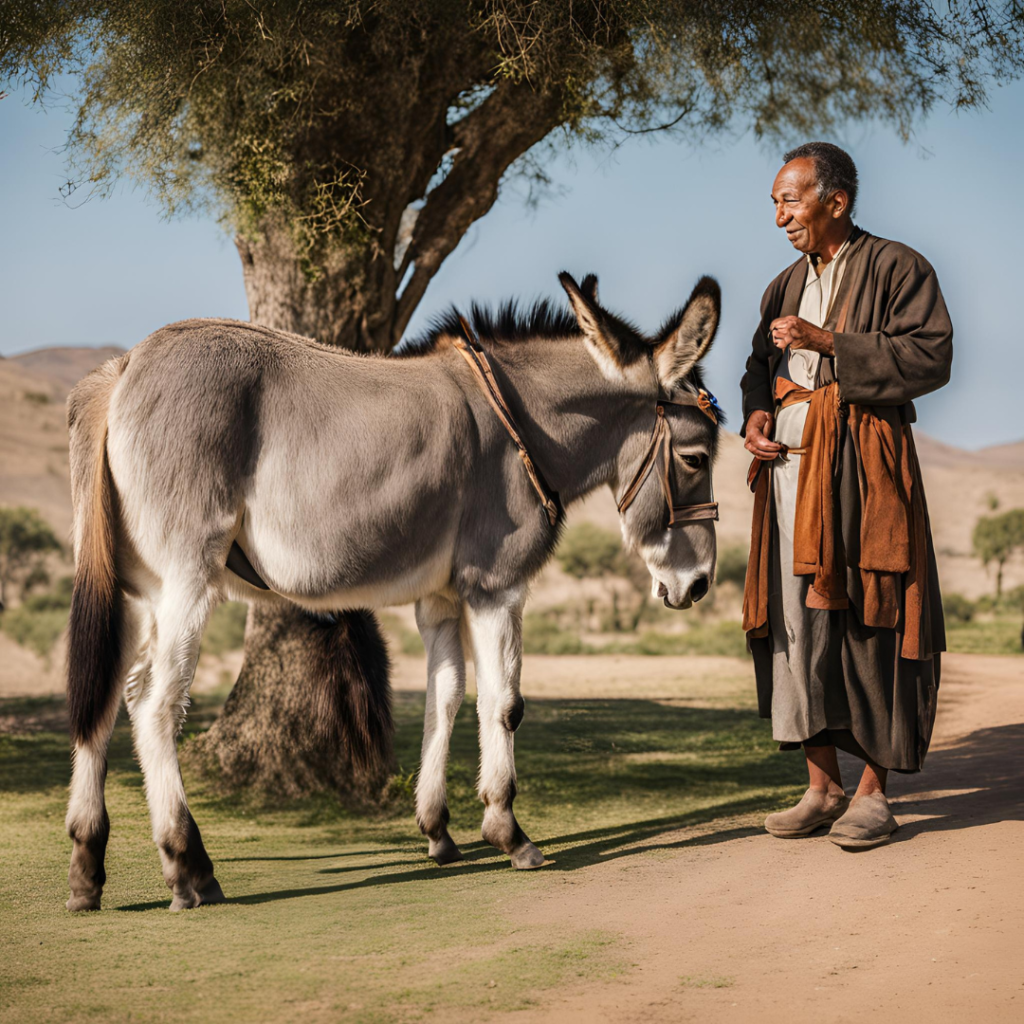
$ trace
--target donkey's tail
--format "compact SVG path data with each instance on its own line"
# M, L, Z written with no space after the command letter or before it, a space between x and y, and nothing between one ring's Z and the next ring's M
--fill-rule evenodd
M392 767L394 727L392 717L389 656L375 616L365 609L341 612L327 620L307 616L307 640L316 729L322 739L338 739L349 754L354 769L372 778L383 779Z
M117 581L114 544L115 522L114 494L107 456L107 421L111 394L129 358L124 356L106 362L76 385L68 398L68 419L76 568L70 615L67 669L67 696L71 736L75 743L86 743L109 713L122 657L122 595Z

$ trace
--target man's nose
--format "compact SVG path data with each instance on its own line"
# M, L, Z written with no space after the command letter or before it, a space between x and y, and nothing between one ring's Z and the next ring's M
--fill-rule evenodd
M780 228L784 228L791 218L791 216L784 205L779 204L776 208L775 218L777 226Z

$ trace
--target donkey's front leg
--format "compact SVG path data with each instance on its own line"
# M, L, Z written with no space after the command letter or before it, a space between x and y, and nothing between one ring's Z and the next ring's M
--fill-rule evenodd
M441 865L461 860L463 856L448 833L449 812L446 794L446 771L451 733L455 717L465 695L466 671L459 629L460 611L458 600L440 595L433 595L416 602L416 621L426 648L428 679L421 762L416 790L417 823L429 841L428 855Z
M467 606L466 617L476 671L480 747L481 751L479 794L485 806L482 834L485 840L511 856L513 867L525 869L542 866L544 858L518 825L511 806L517 793L513 743L514 733L523 718L524 704L520 691L522 612L525 594L505 594L491 602Z

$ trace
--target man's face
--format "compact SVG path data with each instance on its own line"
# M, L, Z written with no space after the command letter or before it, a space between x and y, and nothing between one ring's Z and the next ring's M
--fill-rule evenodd
M845 193L836 193L822 203L818 196L814 159L805 157L795 159L784 165L776 177L772 192L777 226L784 229L791 244L799 251L805 253L821 252L824 244L836 230L845 210Z

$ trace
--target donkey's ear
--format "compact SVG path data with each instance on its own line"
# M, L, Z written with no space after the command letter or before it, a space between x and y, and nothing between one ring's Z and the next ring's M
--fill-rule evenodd
M563 272L559 274L559 280L566 292L584 337L584 342L604 375L610 379L621 379L625 365L621 344L596 300L596 277L588 274L582 289L570 274Z
M698 281L685 307L671 318L662 329L655 347L655 364L659 381L666 388L670 388L689 372L710 348L719 324L721 307L721 294L719 285L713 278L705 276Z

